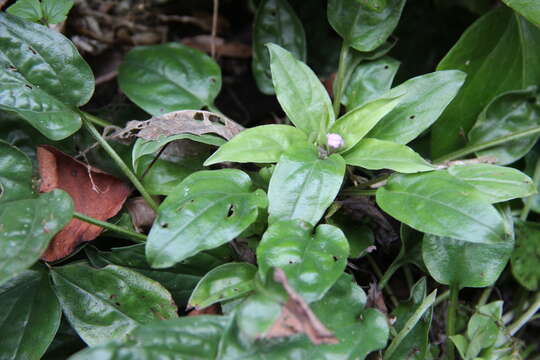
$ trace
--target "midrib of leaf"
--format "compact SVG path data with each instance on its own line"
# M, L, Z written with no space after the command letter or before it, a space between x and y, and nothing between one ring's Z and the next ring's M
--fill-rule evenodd
M22 343L23 339L28 327L28 323L34 310L34 303L36 302L35 289L33 289L33 298L28 310L26 313L26 318L24 322L24 326L19 338L17 342L16 352L15 352L14 357L16 360L18 354L20 350L20 344ZM40 280L36 281L40 282L41 278Z

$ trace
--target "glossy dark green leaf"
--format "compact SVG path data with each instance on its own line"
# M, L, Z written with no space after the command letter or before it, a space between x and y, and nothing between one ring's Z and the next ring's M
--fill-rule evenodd
M41 4L39 0L17 0L14 4L9 7L6 11L11 14L22 18L28 21L34 22L38 22L43 16Z
M178 319L154 322L137 328L131 332L127 341L113 341L107 344L86 349L71 357L70 360L141 360L172 359L216 359L219 339L229 319L224 316L203 315L191 317L183 317Z
M258 209L266 207L267 200L266 195L261 189L251 192L251 181L248 175L239 170L233 169L196 172L185 179L179 184L176 192L168 196L160 206L156 220L150 232L146 246L146 256L152 267L159 268L169 267L204 250L214 248L232 240L257 219Z
M9 14L0 13L0 26L5 30L0 33L0 80L4 86L0 98L0 108L16 112L30 123L44 135L53 140L58 140L68 137L81 127L81 117L74 107L84 105L94 93L94 79L91 69L79 54L71 42L58 32L43 26L25 21Z
M505 4L512 8L528 20L540 28L540 8L535 0L502 0Z
M350 110L375 99L389 90L400 63L396 60L389 57L384 57L374 61L362 63L355 68L350 77L347 86L344 91L341 102Z
M349 246L344 234L340 229L334 226L324 224L317 227L312 235L312 227L303 221L289 220L274 223L267 229L257 249L257 256L260 276L264 279L272 268L281 268L287 276L289 282L295 291L301 295L306 302L313 302L323 297L341 275L346 266L349 253Z
M468 242L493 244L504 243L506 233L503 219L496 209L485 200L482 195L472 186L442 171L436 171L427 173L403 175L399 174L392 176L386 185L378 190L376 196L377 204L386 212L395 218L417 230L432 234L460 239Z
M518 282L528 290L535 291L540 288L540 268L538 265L540 258L540 224L532 222L519 222L515 224L516 240L516 245L511 257L512 273Z
M391 169L403 173L411 173L435 170L435 167L422 158L420 155L406 145L398 144L393 142L369 138L364 138L353 148L342 156L347 164L361 167L373 170L386 169Z
M451 166L447 171L452 175L464 181L473 186L484 195L487 201L494 203L511 200L512 199L526 197L536 192L535 186L531 178L516 169L488 164L473 164L469 165L461 165Z
M209 158L205 161L204 165L207 166L226 161L237 162L272 163L278 161L283 153L292 147L307 143L307 137L305 133L295 127L286 125L262 125L241 132L229 141L223 145Z
M23 152L3 141L0 141L0 204L11 201L29 198L34 196L34 192L32 182L32 165L31 161Z
M61 190L53 190L52 192L43 194L36 198L13 201L6 205L0 206L0 284L29 267L38 260L46 249L54 235L59 231L71 220L73 211L73 203L68 194Z
M539 149L535 146L525 157L525 167L524 172L532 178L534 179L535 172L539 173L536 175L540 177L540 154ZM536 185L536 191L537 193L527 198L523 199L524 203L529 203L531 210L537 213L540 213L540 180Z
M498 7L483 16L467 29L459 40L445 57L438 65L438 70L457 69L467 72L467 79L458 95L446 109L433 129L432 138L432 156L437 157L442 156L463 146L466 142L464 135L469 131L482 109L497 95L510 90L522 89L540 82L540 30L505 7Z
M65 315L70 323L85 342L92 346L103 344L114 339L123 339L131 331L140 324L144 324L156 319L169 319L177 317L177 309L169 292L158 283L130 269L114 265L109 265L101 269L95 269L83 263L75 263L61 267L54 268L51 272L55 290Z
M282 155L274 171L270 181L268 192L270 221L300 219L314 225L318 222L335 198L342 184L345 171L345 162L339 154L333 154L324 160L320 158L315 148L308 147L294 148Z
M219 67L212 58L197 50L178 43L170 43L157 45L136 47L128 53L120 67L118 78L120 87L130 100L152 115L156 116L179 110L194 109L199 109L204 106L211 105L221 88L221 72Z
M346 211L339 211L338 213L334 214L329 218L324 219L328 224L333 225L341 229L345 235L349 244L349 257L355 259L364 256L369 253L370 247L374 245L375 238L374 233L368 222L360 222L356 219L352 219Z
M66 359L71 355L85 348L86 344L82 341L74 329L70 326L65 317L62 317L58 330L52 342L47 349L41 360L62 360Z
M402 144L406 144L417 137L435 122L457 93L464 82L466 75L460 71L438 71L413 78L390 90L385 96L395 96L404 94L400 99L400 104L377 124L368 135L368 137L391 141Z
M228 263L217 267L208 272L199 282L193 292L188 302L188 307L192 307L198 309L204 308L218 302L234 299L238 297L243 296L254 289L254 284L253 279L258 269L254 265L246 263Z
M371 8L356 0L330 0L328 3L328 20L336 32L341 35L346 45L350 46L359 51L371 51L383 44L393 31L398 22L406 0L388 0L384 7L380 9Z
M290 121L306 133L310 139L321 138L334 121L335 117L331 101L325 88L318 78L308 66L294 57L291 53L279 46L274 44L267 44L270 54L270 63L274 88L279 102Z
M48 24L56 24L66 20L67 15L70 10L74 4L74 0L41 0L41 5L43 12L44 21Z
M469 133L469 138L471 146L481 143L487 142L496 138L509 135L515 132L529 129L540 125L540 95L535 87L531 87L525 90L507 92L500 95L493 99L480 114L474 126ZM509 164L514 162L527 154L535 144L539 136L536 135L505 143L476 153L479 156L487 156L494 157L498 164Z
M33 270L28 270L21 273L0 286L0 331L2 335L0 339L0 358L14 360L40 360L47 348L52 341L59 326L61 317L61 311L58 301L51 288L47 272L41 269L39 271Z
M256 12L252 37L252 70L259 89L264 93L270 95L274 93L270 69L270 59L266 45L268 43L273 43L278 45L292 53L296 58L302 61L306 62L306 42L304 30L302 24L291 7L286 0L262 0Z

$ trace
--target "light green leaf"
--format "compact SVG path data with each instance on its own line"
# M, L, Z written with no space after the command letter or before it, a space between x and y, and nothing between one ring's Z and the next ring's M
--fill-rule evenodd
M258 209L266 207L267 202L265 193L261 189L251 192L251 182L249 176L239 170L233 169L224 169L212 171L199 171L189 176L179 184L176 192L168 196L160 206L157 217L151 230L146 245L146 257L153 268L165 268L173 265L203 250L214 248L232 240L257 219Z
M502 0L505 4L512 8L532 23L539 27L540 27L540 7L536 0Z
M407 146L387 141L368 138L364 138L352 149L342 156L347 164L361 167L373 170L386 169L391 169L403 173L413 173L417 172L430 171L436 168L425 160L417 153Z
M349 253L349 246L344 234L339 228L331 225L321 225L316 228L315 234L311 235L312 227L302 221L294 220L275 222L266 231L257 249L257 258L261 277L265 279L269 271L275 268L283 269L291 285L303 298L308 303L320 299L332 286L341 275L346 266Z
M3 141L0 141L0 205L6 202L34 197L34 193L32 181L32 164L30 159L23 152Z
M63 21L67 18L67 15L74 4L74 0L42 0L42 4L43 14L44 19L47 24L55 24L59 23Z
M325 159L320 159L315 148L305 147L297 147L283 154L276 167L270 180L268 191L270 223L281 220L287 220L300 219L314 225L318 222L335 198L341 186L345 172L345 162L339 154L333 154Z
M0 331L2 335L0 339L0 358L14 360L40 360L53 339L59 327L61 316L61 310L57 299L51 288L47 271L26 270L4 284L0 286Z
M267 44L270 54L270 63L274 87L278 100L287 116L294 125L306 133L310 139L319 139L319 143L323 140L322 137L335 120L335 116L331 101L326 90L320 80L307 65L296 59L291 53L279 46L274 44Z
M219 67L212 58L193 48L177 43L170 43L157 45L136 47L129 52L119 68L118 78L120 87L130 100L152 115L156 116L180 110L188 110L199 109L204 106L211 105L221 88L221 72Z
M0 35L0 81L3 85L3 90L0 95L0 109L16 112L44 135L53 140L64 139L78 130L81 125L80 114L73 108L85 104L90 98L94 90L94 79L91 69L79 54L71 42L58 32L43 26L25 21L9 14L0 13L0 27L4 28Z
M292 147L303 143L307 143L307 136L300 130L292 126L286 125L262 125L245 130L241 132L229 141L223 145L209 158L205 161L204 165L209 166L223 161L239 162L270 163L278 161L283 153Z
M491 244L504 243L506 232L502 217L493 206L488 203L474 187L442 171L405 175L397 174L392 176L386 185L378 190L376 196L377 204L386 212L395 218L420 231L441 236L446 236L469 242Z
M193 292L188 302L188 307L198 309L202 309L218 302L234 299L245 295L254 289L254 284L253 279L258 269L254 265L246 263L233 263L235 262L221 265L209 271L199 282Z
M95 269L83 263L73 263L65 266L54 268L51 273L54 284L54 288L66 317L82 339L91 346L103 344L114 339L125 339L127 334L139 325L158 319L169 319L177 317L177 309L169 292L158 283L132 270L117 265L109 265L101 269Z
M540 288L540 267L538 266L540 259L540 224L532 222L519 222L515 224L516 240L516 245L511 257L512 273L517 281L528 290L535 291Z
M7 205L0 206L0 284L29 267L36 262L47 248L51 239L71 220L73 211L73 204L69 195L61 190L55 190L51 192L43 194L37 198L12 201Z
M516 169L488 164L473 164L471 165L461 165L451 166L447 171L452 175L464 181L473 186L484 195L487 201L494 203L511 200L512 199L525 197L536 193L535 185L532 180L528 176Z
M17 0L14 4L9 7L6 11L11 14L22 18L28 21L33 22L38 22L43 16L41 4L39 0Z

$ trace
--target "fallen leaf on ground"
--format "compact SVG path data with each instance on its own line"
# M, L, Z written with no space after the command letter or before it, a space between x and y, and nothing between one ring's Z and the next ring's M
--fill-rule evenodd
M41 180L40 187L40 192L48 192L54 189L61 189L67 192L73 200L75 211L99 220L105 221L118 213L131 191L129 186L117 178L78 160L50 146L43 145L37 148L37 155L39 166L39 172ZM95 239L101 232L103 228L73 218L67 226L56 235L41 258L46 261L54 261L70 255L79 244Z

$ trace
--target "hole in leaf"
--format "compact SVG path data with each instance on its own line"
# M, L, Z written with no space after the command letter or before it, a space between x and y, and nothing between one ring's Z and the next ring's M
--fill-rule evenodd
M168 228L169 224L167 222L163 222L159 224L161 225L160 226L164 228Z
M411 119L411 120L416 118L416 116L415 115L411 115L410 114L409 119Z
M235 213L235 206L232 204L230 204L228 208L227 217L232 217Z
M388 69L389 67L390 66L386 65L385 64L384 69Z
M32 90L33 88L31 85L27 84L25 84L25 88L26 86L27 88Z
M29 49L34 55L37 55L37 51L30 46Z
M197 120L202 120L200 121L204 120L204 114L200 112L196 112L193 116L194 119Z
M336 256L332 256L333 260L336 262L340 259Z

